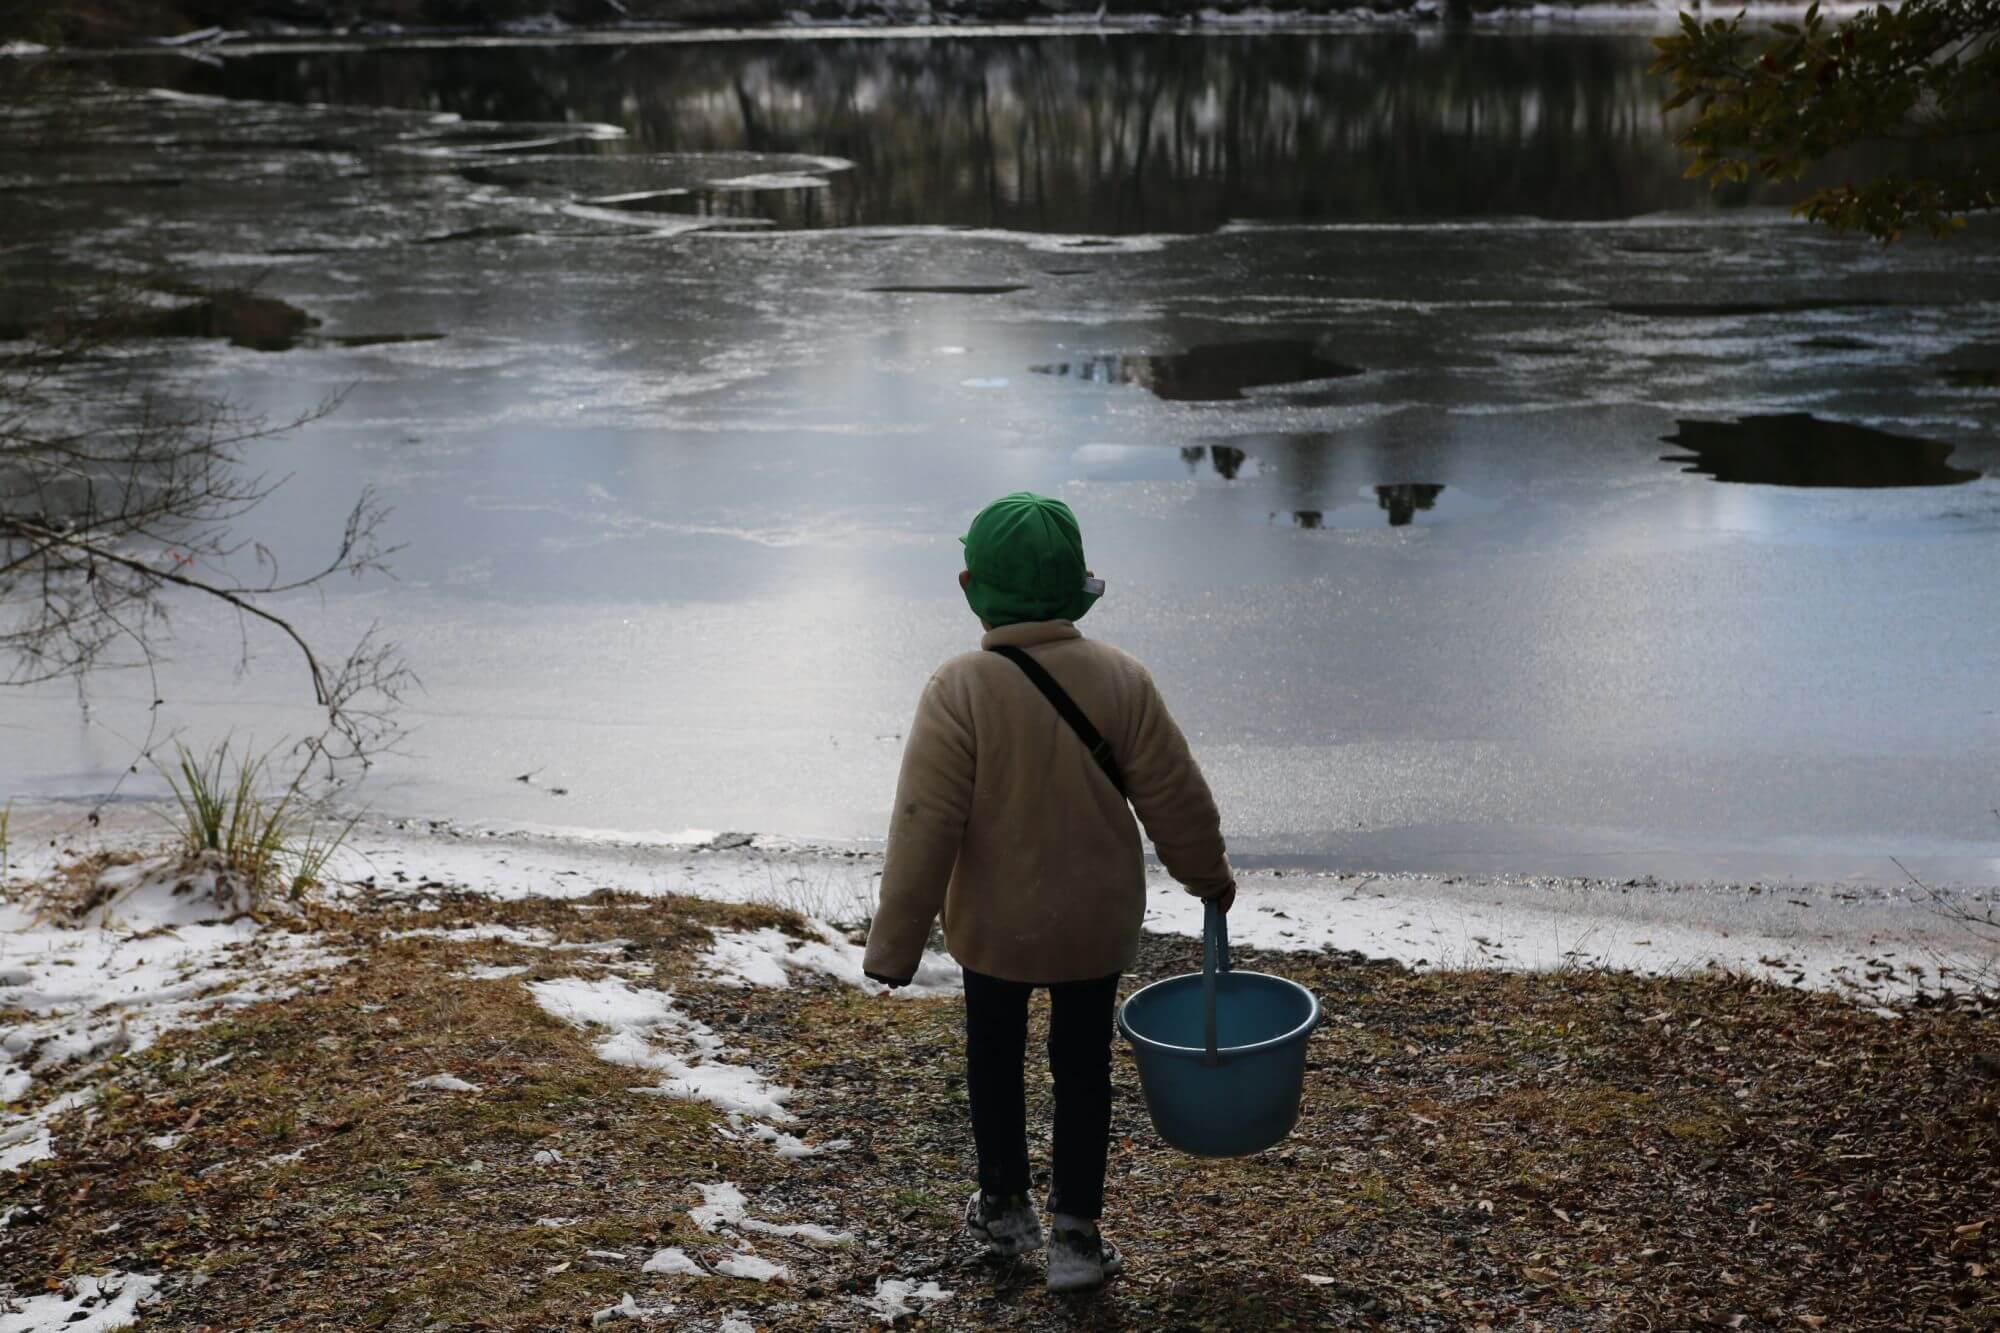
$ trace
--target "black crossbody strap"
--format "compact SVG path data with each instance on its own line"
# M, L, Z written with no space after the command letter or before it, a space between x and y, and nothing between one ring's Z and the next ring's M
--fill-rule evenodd
M1079 737L1121 796L1126 796L1125 781L1110 746L1070 696L1034 658L1022 649L1014 646L996 646L988 650L1009 659L1026 675Z

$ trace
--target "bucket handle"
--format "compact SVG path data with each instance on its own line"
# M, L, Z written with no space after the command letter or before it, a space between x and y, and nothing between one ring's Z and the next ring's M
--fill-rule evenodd
M1219 1066L1217 1019L1217 979L1219 974L1231 970L1226 914L1216 903L1209 901L1205 906L1203 965L1203 1000L1205 1047L1204 1063L1211 1067Z

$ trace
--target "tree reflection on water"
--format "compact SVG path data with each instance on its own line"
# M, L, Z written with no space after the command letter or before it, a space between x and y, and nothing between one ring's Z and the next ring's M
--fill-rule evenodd
M1509 216L1600 218L1714 205L1705 186L1684 180L1660 118L1647 38L1635 34L1543 35L1530 39L1434 31L1194 38L1162 34L1004 39L848 40L330 52L236 57L217 69L185 63L122 65L119 76L239 97L415 107L485 120L612 123L629 131L625 140L562 146L571 162L636 154L793 153L839 156L856 164L819 187L695 192L682 205L692 214L761 217L785 226L944 224L1100 234L1209 231L1232 220L1310 221Z
M1395 484L1375 486L1378 506L1387 513L1389 526L1405 526L1410 524L1418 510L1431 510L1445 487L1440 484Z

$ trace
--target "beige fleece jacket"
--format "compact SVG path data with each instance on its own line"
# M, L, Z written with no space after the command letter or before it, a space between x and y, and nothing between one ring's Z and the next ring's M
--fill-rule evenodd
M900 981L915 974L931 924L941 911L948 950L964 967L1007 980L1042 983L1098 978L1128 969L1134 961L1145 903L1144 858L1134 811L1169 873L1199 898L1222 893L1233 884L1215 800L1146 668L1117 648L1084 639L1067 620L1008 625L984 635L982 649L947 661L926 684L905 747L879 895L864 961L868 973ZM1074 732L1018 666L986 648L998 645L1023 647L1055 678L1108 741L1126 780L1129 807Z

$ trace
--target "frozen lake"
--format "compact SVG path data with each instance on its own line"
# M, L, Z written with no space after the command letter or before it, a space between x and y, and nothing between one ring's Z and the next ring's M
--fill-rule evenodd
M157 353L179 383L282 416L345 389L338 412L260 450L257 462L291 479L248 523L291 566L309 562L364 485L395 503L396 579L341 585L299 612L334 645L378 620L424 678L405 754L386 760L359 796L383 813L607 830L751 829L835 840L880 837L907 715L929 668L977 639L954 583L964 523L985 499L1024 486L1066 498L1110 592L1082 627L1147 659L1199 749L1244 860L1350 869L1897 883L1891 856L1936 879L2000 884L2000 394L1980 371L2000 366L2000 229L1885 248L1791 222L1778 195L1712 196L1678 174L1640 33L1141 34L346 47L104 62L132 92L0 137L1 279L18 296L51 270L252 282L324 321L286 352L186 342ZM145 731L151 685L131 673L99 681L87 715L67 690L0 693L0 796L83 797L110 787ZM188 605L159 694L190 737L277 737L307 725L298 665L267 640L239 675L233 625Z

